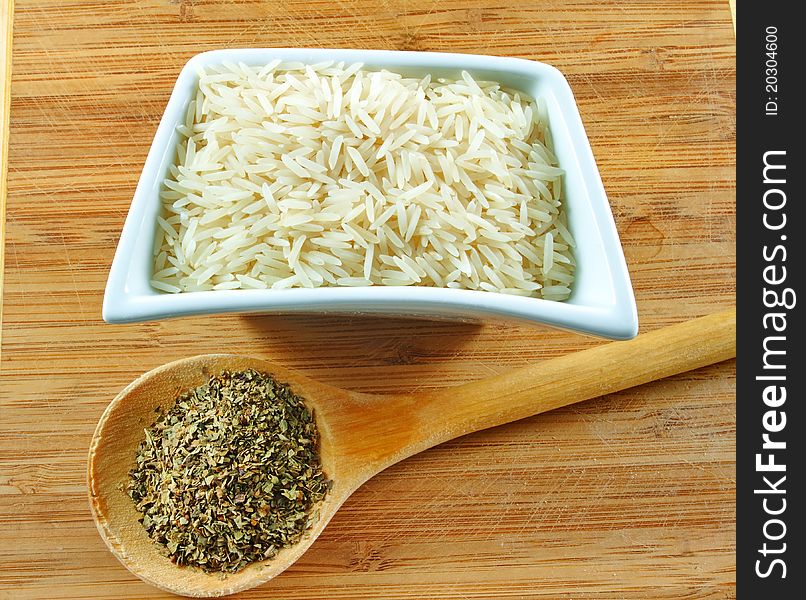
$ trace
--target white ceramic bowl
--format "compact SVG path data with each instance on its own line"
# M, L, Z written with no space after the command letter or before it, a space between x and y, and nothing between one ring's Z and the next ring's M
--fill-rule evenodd
M605 192L570 87L561 73L549 65L521 59L442 53L362 50L300 49L245 49L204 52L191 58L180 73L152 143L126 219L107 282L103 306L103 320L112 323L133 322L196 314L231 312L286 313L295 312L338 313L365 313L472 320L495 317L542 323L614 339L626 339L636 336L638 326L636 306L626 264ZM463 68L478 78L496 81L547 101L551 134L559 164L566 172L564 193L570 229L576 241L575 255L577 266L570 299L560 302L479 291L421 287L326 287L314 289L210 291L172 294L156 290L150 286L160 189L174 156L177 137L176 126L183 120L188 102L195 96L198 81L197 68L226 61L263 65L276 58L313 63L331 59L413 74L432 74L457 78Z

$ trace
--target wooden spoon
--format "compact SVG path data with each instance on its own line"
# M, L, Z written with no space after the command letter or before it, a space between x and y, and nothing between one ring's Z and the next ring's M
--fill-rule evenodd
M735 357L735 309L643 334L631 341L610 343L453 388L410 395L376 396L337 389L261 359L226 355L204 355L173 362L146 373L126 387L107 407L96 429L89 452L88 479L90 506L98 529L110 550L133 574L158 587L177 594L200 597L223 596L264 583L285 570L306 551L349 495L377 472L416 453L455 437ZM241 370L249 368L260 370L289 385L313 408L321 437L320 452L324 471L335 483L320 508L321 518L295 546L281 550L273 560L252 564L234 575L207 574L198 569L175 566L148 537L133 503L124 491L144 429L153 422L155 407L168 405L179 393L205 383L211 375L227 370Z

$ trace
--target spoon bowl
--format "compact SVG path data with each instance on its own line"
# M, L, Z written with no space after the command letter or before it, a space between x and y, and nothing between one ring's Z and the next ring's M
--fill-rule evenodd
M643 334L628 342L613 342L453 388L414 395L377 396L338 389L262 359L223 354L203 355L172 362L145 373L120 392L103 413L91 442L88 466L88 488L91 511L102 538L119 561L139 578L171 593L197 597L219 597L267 582L290 566L308 549L346 499L371 476L406 457L455 437L734 357L735 353L735 308L725 312ZM254 563L233 574L206 573L197 568L176 566L149 537L139 520L140 515L126 492L129 471L134 468L137 449L144 436L143 430L154 422L157 408L169 406L179 394L199 386L221 372L255 369L289 385L313 412L320 435L319 450L324 473L334 484L318 508L320 517L295 545L280 550L273 559Z
M171 592L203 597L228 595L272 578L298 559L316 538L342 503L364 480L363 469L348 469L334 443L339 441L339 421L321 416L331 406L351 401L351 393L317 382L264 360L224 354L211 354L184 359L166 364L141 376L119 393L101 417L91 446L88 477L91 505L99 531L114 555L131 571L145 581ZM144 437L143 430L154 422L157 408L169 406L181 393L207 383L210 377L225 371L237 371L251 369L269 374L277 381L288 383L313 411L320 434L319 450L324 473L333 480L333 486L318 507L320 518L295 546L281 549L273 559L251 564L237 573L223 575L175 565L150 538L138 520L141 516L126 491L129 471L134 468L137 449Z

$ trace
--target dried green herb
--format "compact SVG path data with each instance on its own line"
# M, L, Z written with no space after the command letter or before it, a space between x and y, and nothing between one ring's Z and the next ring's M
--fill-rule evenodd
M145 439L138 448L135 467L130 473L128 492L142 516L141 522L152 539L165 547L167 553L176 564L197 566L206 571L234 572L253 562L273 557L279 549L294 544L318 517L317 504L326 496L330 483L322 471L318 454L318 434L313 416L299 396L267 375L248 370L211 377L208 383L180 396L170 408L158 410L158 418L145 432Z

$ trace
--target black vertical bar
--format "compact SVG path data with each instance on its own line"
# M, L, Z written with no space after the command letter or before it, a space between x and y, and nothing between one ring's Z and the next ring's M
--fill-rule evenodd
M803 519L804 499L803 462L806 458L802 438L804 396L803 381L805 369L801 310L804 261L803 205L806 200L802 181L806 172L803 156L803 101L799 91L804 87L803 42L806 32L794 12L799 2L742 2L737 16L737 286L738 334L737 383L737 589L739 598L802 598L806 592Z

